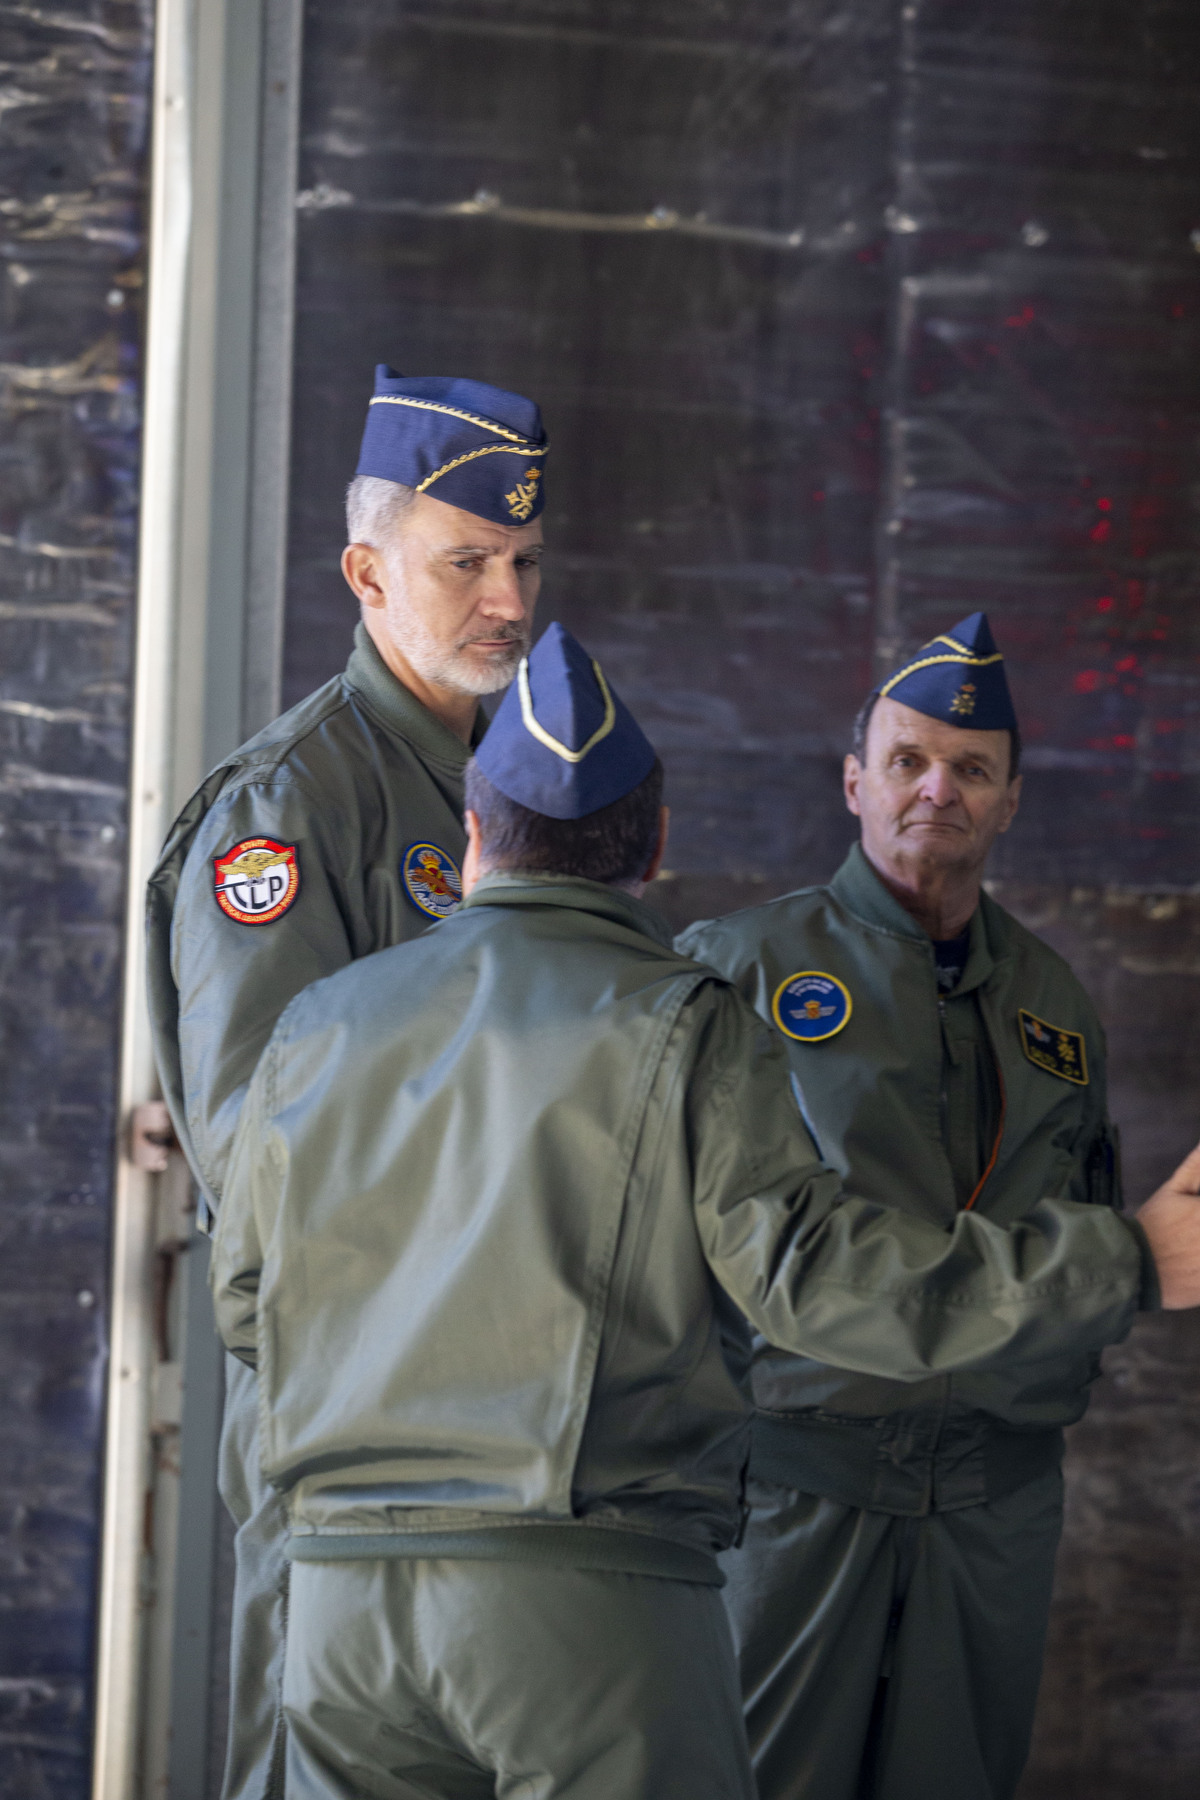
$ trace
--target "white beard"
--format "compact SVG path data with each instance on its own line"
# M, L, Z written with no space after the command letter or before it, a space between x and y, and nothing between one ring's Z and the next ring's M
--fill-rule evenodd
M388 606L388 630L397 647L421 679L460 694L478 697L496 692L508 686L514 677L521 658L527 653L529 637L527 628L502 652L495 652L483 663L464 646L448 646L439 642L420 619L400 607Z

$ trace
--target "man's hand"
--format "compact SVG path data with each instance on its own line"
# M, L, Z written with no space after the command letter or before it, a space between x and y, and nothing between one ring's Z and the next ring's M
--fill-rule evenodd
M1200 1148L1199 1144L1160 1189L1140 1208L1136 1216L1148 1238L1157 1266L1163 1309L1172 1310L1200 1306Z

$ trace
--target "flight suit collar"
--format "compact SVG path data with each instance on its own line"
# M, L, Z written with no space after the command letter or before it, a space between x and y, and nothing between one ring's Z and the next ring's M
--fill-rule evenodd
M651 938L665 947L672 947L672 933L669 924L657 911L623 890L577 878L550 874L496 872L483 875L463 903L463 908L480 905L520 906L524 905L559 906L590 913L617 923Z
M345 673L345 679L367 702L383 723L407 739L424 761L443 765L460 775L486 728L486 718L478 711L470 745L465 744L426 708L417 698L388 668L363 624L359 622L355 628L354 645Z
M909 939L927 948L932 972L934 964L932 941L926 932L907 912L885 886L866 857L860 844L855 843L830 885L834 894L850 913L869 927ZM995 942L998 911L984 895L970 922L971 937L968 960L954 993L963 994L985 984L993 973L1002 954L1002 947Z

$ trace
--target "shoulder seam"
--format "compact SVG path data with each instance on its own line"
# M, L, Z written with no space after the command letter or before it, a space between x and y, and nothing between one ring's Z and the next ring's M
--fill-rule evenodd
M351 703L343 680L340 693L331 697L332 703L326 707L302 730L288 736L267 753L267 747L246 754L241 750L235 751L216 767L227 769L232 780L240 776L247 778L238 785L258 780L270 779L277 773L290 754L310 737L323 724ZM229 782L222 785L223 793Z
M815 896L826 895L837 901L829 884L815 884L742 907L729 913L705 920L698 920L687 926L678 935L680 939L686 938L690 933L713 930L733 924L751 914L764 913L787 903Z

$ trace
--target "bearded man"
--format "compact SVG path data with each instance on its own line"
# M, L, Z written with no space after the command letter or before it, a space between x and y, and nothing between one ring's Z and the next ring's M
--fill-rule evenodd
M975 613L914 653L866 701L844 769L845 799L863 834L829 887L810 888L685 933L679 948L721 971L774 1026L789 1055L794 1090L822 1155L853 1191L950 1230L965 1212L1013 1229L1047 1200L1120 1208L1115 1134L1107 1118L1104 1035L1087 996L1065 963L981 889L987 855L1018 812L1020 736L1001 657L984 616ZM1062 1428L1082 1416L1100 1359L1067 1332L1057 1353L1035 1360L1015 1354L987 1373L944 1374L915 1385L866 1375L759 1343L753 1376L756 1409L747 1494L752 1510L743 1548L727 1557L728 1600L738 1643L748 1728L761 1800L1009 1800L1019 1779L1031 1735L1062 1514ZM1087 1255L1071 1257L1071 1284L1086 1292L1100 1271Z
M158 1064L176 1132L201 1190L201 1224L210 1224L221 1203L228 1157L250 1078L282 1011L303 988L362 957L408 940L456 908L462 892L464 770L481 733L477 699L508 685L529 645L540 580L546 437L533 401L469 379L407 378L380 364L347 507L348 537L341 568L362 609L347 669L224 760L188 801L170 833L149 888L149 982ZM237 1527L230 1721L224 1800L265 1800L283 1792L281 1689L288 1575L283 1504L258 1473L256 1383L252 1370L229 1359L220 1488Z

